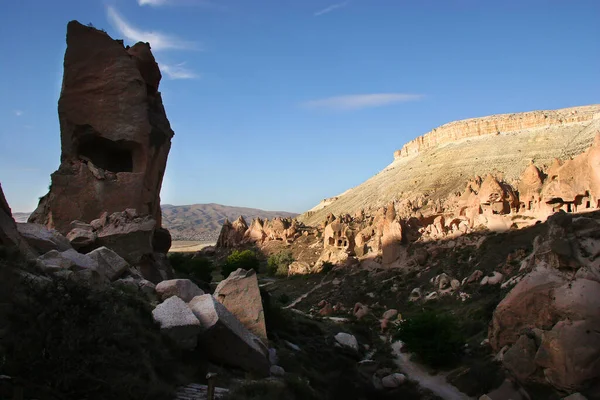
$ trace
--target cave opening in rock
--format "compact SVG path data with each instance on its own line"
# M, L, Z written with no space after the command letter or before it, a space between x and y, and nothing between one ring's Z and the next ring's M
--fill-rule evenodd
M95 135L81 137L78 148L78 155L87 158L96 166L102 169L116 173L121 172L135 172L134 157L134 146L130 144L117 142Z

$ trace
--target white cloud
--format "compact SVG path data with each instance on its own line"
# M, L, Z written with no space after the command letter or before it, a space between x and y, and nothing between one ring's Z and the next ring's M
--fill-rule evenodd
M339 3L331 5L321 10L314 13L315 16L320 16L331 12L344 7L347 6L348 2L341 2L343 3ZM152 1L154 0L149 0Z
M23 115L25 113L21 110L15 110L13 111L15 115L15 116L19 117Z
M137 42L141 41L150 43L152 50L156 51L172 49L187 50L198 49L195 43L183 40L173 35L149 31L144 31L137 28L128 23L116 10L116 9L108 5L107 10L107 15L110 22L119 32L123 36L133 42ZM146 0L149 1L159 1L157 0Z
M185 63L183 63L172 65L167 64L163 63L159 63L160 71L165 74L169 79L194 79L200 77L196 73L184 67Z
M415 101L422 99L425 95L416 94L394 93L378 93L374 94L368 94L346 95L314 100L303 103L303 106L316 109L324 109L339 110L343 111L377 107L383 106L395 103Z

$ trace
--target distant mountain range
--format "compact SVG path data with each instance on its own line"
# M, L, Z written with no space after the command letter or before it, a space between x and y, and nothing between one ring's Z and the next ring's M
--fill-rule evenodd
M258 209L228 206L211 203L209 204L199 204L176 206L168 204L161 206L162 212L162 225L170 231L172 236L173 240L180 240L210 242L216 242L222 225L227 217L231 222L236 219L241 215L245 218L248 224L256 217L271 219L275 217L294 217L298 215L297 213L286 212L282 211L266 211ZM12 215L17 222L27 222L30 213L16 212Z
M211 203L209 204L199 204L178 206L168 205L162 205L162 225L169 230L172 236L173 240L183 240L212 242L217 240L222 225L227 217L231 222L242 215L250 225L253 218L259 217L271 219L275 217L294 217L299 214L281 211L266 211L258 209L228 206Z

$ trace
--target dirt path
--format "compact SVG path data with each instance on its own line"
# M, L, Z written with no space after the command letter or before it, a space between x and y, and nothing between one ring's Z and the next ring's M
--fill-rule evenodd
M447 382L445 376L440 374L436 375L431 375L421 366L415 363L410 360L410 354L400 352L402 343L398 341L392 344L393 353L395 357L395 362L402 372L406 374L408 378L417 382L423 387L446 400L473 400L473 398L466 395Z
M324 277L322 281L307 292L297 298L291 303L283 308L286 309L292 308L306 298L312 293L321 287L325 285L330 283L332 281L325 281Z

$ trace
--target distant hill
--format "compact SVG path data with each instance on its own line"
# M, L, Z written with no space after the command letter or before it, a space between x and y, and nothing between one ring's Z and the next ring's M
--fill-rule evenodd
M209 242L216 241L220 232L221 226L227 217L231 222L241 215L245 218L248 224L256 217L271 219L275 217L294 217L299 214L280 211L266 211L258 209L228 206L211 203L209 204L199 204L178 206L168 205L162 205L162 225L169 230L174 240L206 241Z
M31 214L32 213L22 212L13 212L12 215L15 221L19 223L25 223Z
M281 211L266 211L258 209L228 206L213 203L209 204L200 204L176 206L168 204L161 206L162 212L162 226L170 230L173 240L182 240L212 242L216 242L222 225L226 217L231 221L237 219L241 214L249 224L256 217L271 219L275 217L296 217L298 213L293 213ZM30 213L16 212L12 215L17 222L27 222Z

